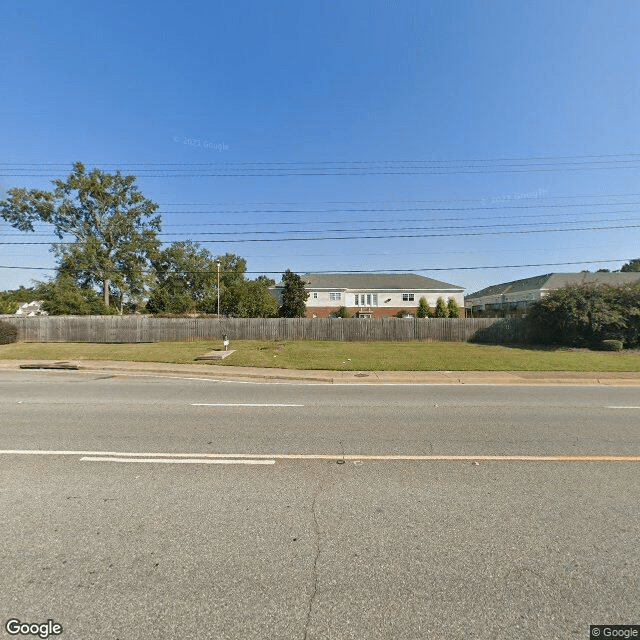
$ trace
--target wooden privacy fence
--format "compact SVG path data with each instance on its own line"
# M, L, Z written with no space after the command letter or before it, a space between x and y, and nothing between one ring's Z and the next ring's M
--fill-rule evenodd
M26 317L0 315L0 319L16 326L18 330L18 340L30 342L66 342L129 343L210 339L221 340L226 333L230 340L247 340L251 339L272 340L302 339L356 341L402 341L423 340L446 341L467 341L493 343L524 343L528 341L528 331L524 320L519 318L507 319L483 318L448 319L386 318L376 319L238 318L158 318L140 315L122 316L54 316Z

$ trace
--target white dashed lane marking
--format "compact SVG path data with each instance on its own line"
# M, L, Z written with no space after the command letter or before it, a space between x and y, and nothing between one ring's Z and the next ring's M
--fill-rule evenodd
M191 403L191 406L221 407L302 407L305 405L298 404L270 403Z

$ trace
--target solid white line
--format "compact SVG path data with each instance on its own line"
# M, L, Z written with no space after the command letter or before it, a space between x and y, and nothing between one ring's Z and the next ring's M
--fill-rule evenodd
M269 403L191 403L191 406L209 406L232 407L302 407L305 405L299 404Z
M178 459L172 458L140 458L118 457L81 457L79 461L114 462L160 463L183 464L233 464L256 465L271 465L275 464L275 459L256 460L250 459L211 459L189 458L182 458Z
M608 406L605 408L612 409L640 409L640 406Z
M246 460L358 460L381 461L486 461L519 461L588 462L640 462L640 455L561 455L472 455L432 455L338 454L266 454L234 453L182 453L136 452L80 451L48 450L0 450L0 455L30 455L114 457L119 461L124 458L165 459Z

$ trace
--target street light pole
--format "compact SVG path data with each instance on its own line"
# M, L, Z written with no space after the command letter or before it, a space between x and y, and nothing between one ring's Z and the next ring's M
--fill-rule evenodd
M217 306L218 318L220 318L220 265L220 261L217 261Z

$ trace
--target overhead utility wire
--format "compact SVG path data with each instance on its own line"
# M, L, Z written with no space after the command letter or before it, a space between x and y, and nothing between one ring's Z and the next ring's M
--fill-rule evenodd
M579 224L584 221L576 220L561 221L554 220L546 222L542 221L514 223L503 223L483 225L437 226L420 227L416 226L369 227L356 229L333 228L317 230L321 232L344 233L358 231L368 232L377 231L437 230L485 229L503 227L524 227L560 224ZM229 238L229 231L201 231L195 232L177 231L175 232L157 232L158 236L198 237L203 236L219 236L223 235ZM230 233L239 233L255 235L274 235L286 233L301 234L312 233L308 230L286 229L282 230L260 230ZM37 233L24 232L18 234L3 234L7 237L24 237L24 233L34 237L49 237L52 233ZM625 218L603 219L597 222L613 222L638 221L634 218ZM437 219L434 223L441 222ZM371 221L375 222L386 222L384 221Z
M435 159L409 159L337 160L333 161L313 160L283 161L227 161L197 162L150 163L144 162L114 163L92 163L107 166L201 166L224 165L265 165L334 164L378 164L401 163L468 163L491 162L528 162L540 160L556 161L561 160L589 160L606 158L610 159L623 158L640 158L640 153L617 153L615 154L585 154L550 156L522 156L495 158ZM73 162L38 162L34 163L0 162L0 166L67 166Z
M508 265L469 266L463 267L434 267L414 269L395 269L373 270L369 271L365 270L343 270L321 271L313 271L313 273L321 274L326 273L336 274L387 273L392 272L396 273L442 271L473 270L516 268L547 266L575 265L598 264L602 263L625 262L631 260L630 258L619 258L621 259L576 261L568 262L536 263L526 264ZM25 267L0 265L0 269L16 269L57 271L58 267ZM166 275L179 274L202 273L215 273L215 270L181 270L164 272ZM246 274L281 274L283 271L245 271ZM87 269L69 269L65 268L65 271L83 272ZM153 273L149 270L144 271L148 273Z
M592 166L584 167L508 169L501 169L487 168L476 170L471 170L454 168L450 171L435 171L431 170L419 171L362 171L304 172L258 173L203 173L150 173L144 174L136 172L137 179L150 178L196 178L235 177L239 178L256 177L292 177L299 176L303 177L354 176L374 175L378 176L387 175L391 176L400 175L410 176L415 175L481 174L486 173L524 173L543 172L630 169L640 169L640 164L628 167L610 166L596 167ZM61 174L43 173L39 174L27 173L0 173L0 177L28 177L59 178Z
M235 244L244 243L298 241L351 240L374 239L409 238L454 237L496 235L519 235L561 232L566 232L621 229L640 228L640 224L633 225L618 225L594 227L586 227L563 229L522 230L506 231L491 231L435 234L396 234L374 235L334 236L322 236L303 238L288 237L284 238L256 238L201 240L201 244L210 243L231 243ZM46 245L50 242L0 242L0 245ZM57 242L61 245L73 245L75 242Z
M510 193L489 195L471 199L443 199L421 200L385 200L363 201L316 201L311 204L354 204L423 203L470 202L483 202L489 200L499 200L506 202L521 200L541 200L597 198L638 197L640 193L612 194L585 194L549 196L545 195L528 195L526 194L541 192L540 188L533 192ZM217 202L211 203L157 203L161 206L240 206L244 205L259 206L292 205L299 205L310 204L306 202ZM509 204L504 208L510 208Z
M227 177L270 176L407 175L419 175L456 173L519 172L637 168L637 164L640 160L640 153L601 156L547 157L538 162L536 158L504 160L397 160L355 161L290 161L186 163L148 163L115 165L136 172L140 178L177 177ZM5 163L0 170L4 177L48 177L51 173L44 173L50 166L64 166L60 164L35 164ZM34 167L38 173L26 173L19 167Z

